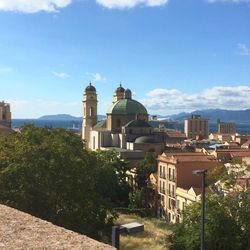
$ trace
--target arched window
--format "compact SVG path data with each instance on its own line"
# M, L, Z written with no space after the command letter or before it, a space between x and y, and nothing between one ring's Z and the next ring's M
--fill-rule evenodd
M92 107L90 107L90 115L91 117L94 116L94 108Z

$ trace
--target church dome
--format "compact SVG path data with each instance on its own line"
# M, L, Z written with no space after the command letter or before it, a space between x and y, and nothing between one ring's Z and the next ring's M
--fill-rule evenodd
M113 104L108 111L107 114L126 115L130 115L143 114L148 115L146 108L140 103L137 101L130 99L121 99Z
M125 99L131 99L132 97L132 93L130 89L126 89L125 92Z
M91 83L91 81L88 86L85 88L85 92L92 91L94 91L95 93L96 89Z
M124 93L125 91L126 90L122 87L121 83L120 85L116 90L116 92L120 92Z
M136 137L135 143L155 143L155 141L153 137L147 136L142 136L137 138Z

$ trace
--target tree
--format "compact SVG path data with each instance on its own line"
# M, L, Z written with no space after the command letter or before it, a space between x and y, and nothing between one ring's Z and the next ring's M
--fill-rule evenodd
M138 163L136 166L136 175L135 179L138 186L138 188L144 188L148 186L149 180L151 174L156 172L157 171L157 167L156 154L153 152L148 152L143 160L139 162Z
M103 150L98 150L95 154L97 158L97 163L100 169L104 170L103 171L103 172L100 176L99 184L100 183L109 181L107 169L109 169L115 177L113 175L113 180L116 179L116 180L113 184L113 188L108 187L108 190L104 190L103 187L106 185L100 185L100 191L112 196L110 197L112 201L113 202L114 202L116 206L127 206L128 204L128 197L129 193L131 190L131 188L127 182L126 177L127 179L127 172L129 169L128 162L123 159L121 159L119 155L116 151L112 150L105 151Z
M219 165L212 169L213 170L208 171L208 173L206 177L206 184L209 185L214 185L217 181L221 179L227 174L226 169L224 166Z
M53 223L98 239L103 239L110 234L110 229L114 216L112 200L112 190L117 188L118 179L115 170L101 162L99 157L95 154L83 149L83 144L80 137L62 129L54 129L38 128L30 125L23 128L21 133L6 137L0 138L0 202L24 211Z
M208 195L206 201L206 214L205 235L206 249L218 249L237 250L250 249L250 190L246 192L239 192L229 196L223 197L215 195ZM172 244L171 249L178 250L195 250L200 248L200 224L201 202L194 203L186 207L183 216L183 222L175 226L173 235L171 237Z

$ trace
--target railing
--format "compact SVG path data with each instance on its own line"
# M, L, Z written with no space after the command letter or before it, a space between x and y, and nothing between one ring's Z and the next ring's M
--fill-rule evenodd
M176 176L174 175L168 175L168 180L172 181L176 181Z
M174 198L176 196L175 192L168 190L168 192L167 192L169 196Z
M166 194L166 190L162 188L160 188L160 193L165 194Z
M164 172L160 172L160 178L166 179L166 176Z

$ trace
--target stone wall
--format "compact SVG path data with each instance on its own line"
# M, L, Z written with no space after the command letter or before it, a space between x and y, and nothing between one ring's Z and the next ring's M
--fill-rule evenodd
M99 242L85 236L57 226L53 225L53 224L12 208L0 204L0 249L54 249L66 249L75 250L79 249L90 250L114 250L114 248L108 245Z

